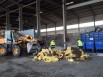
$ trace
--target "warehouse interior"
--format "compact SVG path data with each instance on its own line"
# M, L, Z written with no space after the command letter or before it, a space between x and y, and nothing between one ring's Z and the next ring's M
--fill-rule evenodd
M103 77L102 71L103 73L102 65L103 65L102 61L103 54L102 49L103 51L103 13L103 0L0 0L0 36L2 33L2 31L5 32L5 36L4 40L7 42L3 42L1 36L0 37L0 77ZM15 43L15 38L12 37L17 34L13 34L10 32L17 32L23 35L21 36L23 37L17 37L17 41ZM7 51L9 50L13 52L7 52L9 53L8 55L5 51L5 55L1 55L2 51L2 46L1 40L3 43L3 47L7 49L4 50ZM54 50L50 49L52 40L54 40L56 44ZM83 49L79 48L78 39L81 39L83 46L82 44ZM38 45L37 49L33 49L34 45ZM31 50L32 48L34 51L28 55L28 54ZM79 53L81 55L78 59L77 57ZM38 42L36 41L40 41L41 44L39 46ZM28 37L31 39L26 39L26 43L24 40ZM67 52L73 56L69 55L69 57L68 57ZM24 51L27 50L26 55L23 51ZM22 51L23 54L19 53L17 52ZM74 54L76 55L76 59L74 59ZM21 49L17 49L20 45ZM14 52L16 47L16 51L14 54L13 50L14 50ZM10 37L8 40L8 36L10 36ZM22 42L24 44L21 44L21 40ZM18 54L16 56L15 53L16 53ZM14 38L11 40L10 38ZM44 61L44 57L46 58ZM77 53L73 52L76 51ZM5 44L8 43L7 45Z
M14 30L12 29L21 30L33 29L37 30L37 25L39 22L40 28L41 36L45 37L45 39L51 37L54 39L53 37L56 37L56 35L61 34L63 34L61 38L62 38L63 38L64 33L63 30L64 30L63 23L63 19L62 4L62 0L40 0L40 9L39 7L40 15L40 21L37 22L36 11L37 6L36 4L36 0L25 1L21 0L2 0L0 3L1 4L0 7L1 8L0 15L0 22L1 27L0 28ZM67 8L66 13L67 11L66 18L66 23L67 31L66 33L70 34L71 37L70 37L68 36L70 39L74 34L74 37L76 32L77 38L78 38L80 33L90 32L95 30L95 28L99 26L101 29L103 24L102 21L103 12L102 7L103 7L102 3L102 0L95 1L91 2L93 1L88 2L88 0L77 0L73 1L69 0L66 0L66 6ZM79 5L83 4L84 5L80 6ZM74 7L77 5L78 7ZM64 40L66 38L65 36ZM64 42L62 39L62 42ZM75 39L74 39L75 41L77 40ZM50 42L49 40L48 43ZM75 43L74 41L73 44ZM69 7L70 5L70 9ZM89 3L91 4L88 4Z

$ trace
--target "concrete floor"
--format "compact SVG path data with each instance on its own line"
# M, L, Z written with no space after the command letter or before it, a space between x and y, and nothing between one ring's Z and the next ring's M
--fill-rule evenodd
M79 62L71 63L66 60L62 60L58 62L54 63L45 63L41 61L37 61L35 62L31 60L32 58L30 56L26 57L22 57L16 58L8 56L6 57L0 57L0 77L103 77L103 57L101 57L93 56L93 59L89 61L81 62Z

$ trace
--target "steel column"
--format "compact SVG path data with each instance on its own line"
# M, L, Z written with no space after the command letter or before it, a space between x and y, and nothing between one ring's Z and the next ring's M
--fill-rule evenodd
M11 29L10 23L10 19L9 10L7 8L6 13L6 29L9 30Z
M19 9L19 30L23 30L23 23L22 10L22 6L20 4Z
M46 25L46 41L47 39L47 23Z
M66 43L66 35L67 31L66 24L66 10L67 12L66 5L66 0L62 0L62 4L63 14L63 21L64 31L63 29L64 33L64 49L66 49L67 48Z
M95 19L95 15L93 15L94 27L96 30Z
M57 36L56 27L56 22L55 25L55 41L56 39L56 34Z
M91 7L90 5L89 8L91 12L93 15L94 27L96 30L95 21L95 13Z
M57 34L56 29L56 22L55 25L55 36Z
M40 18L40 0L36 0L36 12L37 24L37 30L38 38L40 38L40 25L41 27Z
M78 29L79 37L81 33L80 30L80 18L78 18Z

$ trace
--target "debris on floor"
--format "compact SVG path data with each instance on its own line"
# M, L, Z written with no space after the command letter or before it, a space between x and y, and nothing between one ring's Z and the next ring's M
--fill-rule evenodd
M66 59L70 62L72 62L80 60L81 61L90 60L91 58L89 55L84 53L84 51L78 48L74 47L68 47L67 50L63 51L62 51L55 49L50 50L52 49L42 49L41 53L40 51L35 57L34 55L33 61L40 61L41 60L45 62L55 62L59 61L63 59Z

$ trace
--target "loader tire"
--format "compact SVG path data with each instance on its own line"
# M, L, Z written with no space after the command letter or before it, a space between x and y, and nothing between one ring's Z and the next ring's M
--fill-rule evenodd
M5 56L7 53L6 47L4 45L0 45L0 56Z
M14 45L12 49L12 52L13 56L17 57L21 55L21 49L18 45Z
M38 52L37 50L31 50L32 53L33 51L33 56L36 56Z

